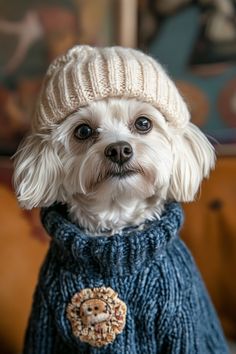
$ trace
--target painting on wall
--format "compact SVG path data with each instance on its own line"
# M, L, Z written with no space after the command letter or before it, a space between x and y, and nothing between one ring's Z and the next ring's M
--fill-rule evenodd
M235 62L236 58L236 2L233 0L226 0L222 1L216 0L201 0L199 2L201 14L200 17L200 25L197 40L194 46L190 61L191 66L192 65L225 64L226 63Z
M95 2L91 0L36 0L32 3L30 0L14 1L9 2L0 0L0 46L5 49L0 52L0 155L13 155L22 137L28 130L33 112L36 98L40 88L42 79L49 64L54 58L63 53L69 48L76 44L106 45L113 44L115 39L115 32L114 3L107 0L99 0Z
M139 47L150 53L162 63L173 78L185 99L191 112L193 122L199 126L208 136L219 152L223 154L236 155L236 4L234 0L157 0L153 1L145 0L139 0Z

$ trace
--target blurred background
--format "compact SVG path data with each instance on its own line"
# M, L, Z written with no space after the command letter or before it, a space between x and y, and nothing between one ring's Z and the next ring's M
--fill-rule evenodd
M40 224L38 210L23 211L18 206L11 183L12 173L12 162L10 158L14 153L22 137L28 130L38 92L45 71L51 60L75 44L106 45L121 45L143 49L161 62L173 78L189 106L193 121L204 131L215 146L218 157L217 165L209 180L204 182L196 202L184 205L186 220L181 235L190 248L196 260L221 320L226 335L232 346L232 354L236 340L236 0L71 0L0 0L0 215L0 354L16 354L21 352L23 338L39 268L47 250L49 241Z

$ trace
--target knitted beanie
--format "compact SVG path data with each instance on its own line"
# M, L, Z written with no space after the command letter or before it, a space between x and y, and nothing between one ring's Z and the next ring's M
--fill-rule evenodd
M133 98L150 103L162 113L167 121L176 127L183 127L189 122L189 113L186 105L173 82L168 76L161 65L151 57L137 50L120 47L108 47L102 48L83 45L78 45L69 50L66 54L55 59L49 67L44 81L36 110L36 122L42 127L47 127L55 123L59 123L80 107L88 104L96 100L108 98Z

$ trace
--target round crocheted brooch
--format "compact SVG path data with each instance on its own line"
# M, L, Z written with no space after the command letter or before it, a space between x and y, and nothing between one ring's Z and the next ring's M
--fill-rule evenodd
M75 337L79 337L81 341L86 342L95 347L100 347L109 343L113 342L117 335L117 334L121 333L125 325L126 315L126 304L118 298L118 294L111 288L101 287L102 288L84 289L77 293L72 297L71 301L67 307L67 317L71 324L73 333Z

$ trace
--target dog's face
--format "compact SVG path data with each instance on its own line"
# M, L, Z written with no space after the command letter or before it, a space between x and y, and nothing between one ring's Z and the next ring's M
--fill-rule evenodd
M27 208L48 205L56 201L67 203L70 207L74 220L80 222L91 231L106 228L122 227L140 222L144 219L160 213L165 201L171 199L182 201L189 201L193 199L203 177L207 175L214 162L214 155L212 147L202 133L190 123L186 127L180 128L173 127L158 110L149 104L131 99L116 99L100 100L81 108L76 112L67 117L61 124L53 127L50 132L30 136L26 141L16 159L15 182L20 202Z
M103 199L107 195L114 200L122 196L129 199L134 197L141 200L152 196L157 192L161 198L163 191L169 184L173 160L170 137L168 135L168 127L162 115L150 105L132 100L109 99L111 100L95 102L89 106L84 107L66 119L54 132L52 138L55 143L60 142L64 148L60 155L65 173L62 184L66 193L66 197L79 194L90 196L96 196Z

